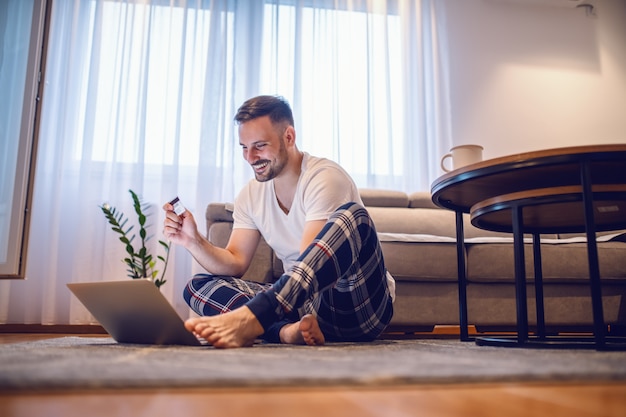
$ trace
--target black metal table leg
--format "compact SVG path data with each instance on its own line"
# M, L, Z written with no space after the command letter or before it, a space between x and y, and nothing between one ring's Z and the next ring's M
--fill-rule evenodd
M534 283L535 291L536 311L537 335L539 339L544 339L546 335L545 328L544 296L543 293L543 281L542 264L540 235L537 233L533 233L533 249L534 271Z
M474 340L469 337L468 325L467 298L467 283L465 259L465 247L464 238L463 217L463 213L459 211L456 212L457 257L458 287L459 309L460 339L463 341L469 341Z
M517 321L518 343L522 344L528 340L528 325L527 302L526 279L524 245L522 207L517 206L512 209L513 224L514 246L515 276L516 305L517 309Z
M599 269L599 263L597 250L596 233L593 206L593 195L592 190L590 166L588 162L581 163L581 178L583 193L583 202L585 218L585 225L587 241L587 249L590 279L590 286L592 302L594 329L594 336L596 344L596 348L600 349L604 347L605 343L605 327L602 300L602 293Z
M528 331L528 317L527 302L526 279L523 226L523 219L522 206L514 204L511 208L512 216L514 255L515 287L515 291L517 322L517 339L505 336L499 337L480 337L475 340L478 345L504 346L516 346L521 347L526 346L529 340Z

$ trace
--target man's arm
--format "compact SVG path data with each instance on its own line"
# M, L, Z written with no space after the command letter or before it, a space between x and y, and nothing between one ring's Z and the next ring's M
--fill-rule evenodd
M300 245L300 253L303 253L306 248L311 244L314 239L319 233L327 222L326 220L316 220L314 221L309 221L305 223L303 234Z
M249 266L256 250L261 235L257 230L245 229L233 229L226 248L220 248L210 243L198 230L194 217L190 212L186 211L179 216L174 212L171 204L167 203L162 207L166 212L166 217L164 223L164 235L173 243L185 247L202 267L214 275L239 276L243 275Z

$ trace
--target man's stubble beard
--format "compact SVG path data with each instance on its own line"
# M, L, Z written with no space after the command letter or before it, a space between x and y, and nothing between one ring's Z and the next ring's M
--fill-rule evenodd
M266 173L262 175L255 173L255 179L260 182L266 182L271 180L275 178L280 174L287 164L289 157L287 152L286 147L283 141L281 141L279 151L278 157L273 162L268 160L265 161L269 162L268 169Z

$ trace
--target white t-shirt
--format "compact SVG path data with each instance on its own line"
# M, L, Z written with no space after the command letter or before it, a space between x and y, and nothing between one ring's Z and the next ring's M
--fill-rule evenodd
M292 205L287 215L280 207L275 194L273 180L262 182L253 179L241 190L235 202L233 215L234 221L233 227L258 230L282 262L285 271L290 269L300 255L300 246L306 221L326 220L342 205L349 202L355 202L363 206L357 187L347 172L336 163L327 159L315 157L304 152L301 169L301 173ZM391 295L395 299L395 282L388 272L387 278Z

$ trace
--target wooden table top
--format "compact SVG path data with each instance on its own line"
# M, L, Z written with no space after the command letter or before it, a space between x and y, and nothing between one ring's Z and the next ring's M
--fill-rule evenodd
M532 190L546 189L581 185L581 164L585 162L589 164L593 185L607 185L626 184L626 144L616 144L614 145L600 145L559 148L523 153L487 160L451 171L434 181L431 188L433 202L443 208L469 213L474 205L500 196Z

